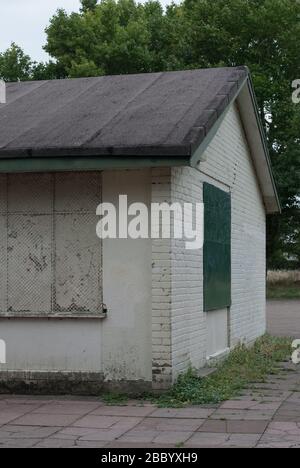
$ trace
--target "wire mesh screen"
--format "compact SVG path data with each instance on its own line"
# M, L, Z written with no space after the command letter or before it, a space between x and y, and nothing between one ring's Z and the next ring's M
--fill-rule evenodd
M26 174L0 175L0 314L12 316L46 316L50 315L61 316L83 316L102 313L102 260L101 241L96 235L96 207L101 201L101 173L80 173Z

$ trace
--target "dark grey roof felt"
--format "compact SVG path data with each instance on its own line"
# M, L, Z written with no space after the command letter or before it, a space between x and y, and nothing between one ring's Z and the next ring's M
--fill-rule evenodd
M0 104L0 157L108 155L157 156L190 156L237 92L249 73L245 67L236 67L146 74L128 75L32 82L7 83L7 104Z

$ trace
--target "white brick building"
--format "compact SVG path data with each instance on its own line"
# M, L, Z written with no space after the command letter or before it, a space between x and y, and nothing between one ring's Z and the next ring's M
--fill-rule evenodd
M251 343L265 332L265 237L266 215L280 209L261 126L259 122L250 78L245 67L98 78L9 84L6 91L7 103L0 105L0 240L1 262L0 285L0 339L6 342L6 364L0 364L0 387L5 390L51 392L98 393L102 388L165 389L191 366L200 369L211 360L222 356L239 343ZM96 207L101 202L117 203L119 194L126 194L129 202L142 202L150 209L151 203L205 203L204 249L187 250L184 239L98 239L96 235Z

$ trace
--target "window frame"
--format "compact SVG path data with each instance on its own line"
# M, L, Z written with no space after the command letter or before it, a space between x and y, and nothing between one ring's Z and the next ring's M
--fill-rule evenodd
M99 194L99 200L97 200L97 204L101 203L102 197L102 173L99 171L77 171L73 172L67 171L62 172L36 173L12 174L1 174L1 177L5 177L6 185L4 190L2 187L2 197L5 192L6 200L6 212L2 211L1 216L6 219L6 231L3 237L6 237L5 244L3 248L7 250L6 257L7 264L5 273L7 285L6 284L7 307L1 307L0 312L0 318L16 319L20 318L63 319L92 319L105 318L107 311L103 301L103 245L102 240L97 238L99 245L99 257L97 258L96 267L98 274L96 281L98 286L97 291L98 296L97 300L97 310L90 310L83 307L78 307L78 310L67 310L52 309L53 305L53 298L56 293L52 291L56 289L55 279L52 275L52 269L56 267L56 258L57 240L55 237L55 243L51 244L51 248L50 252L51 262L50 268L51 274L51 279L49 283L51 289L51 295L49 311L34 310L12 310L12 307L8 307L9 303L9 297L8 280L10 272L8 263L9 249L8 237L9 235L9 217L16 214L10 209L8 197L9 191L9 181L13 181L14 176L32 176L47 175L51 178L52 190L49 195L52 197L51 204L51 209L47 214L51 220L51 230L49 237L53 243L53 230L56 223L56 219L57 215L74 215L73 223L77 215L85 216L84 209L80 212L75 210L72 212L56 210L54 204L56 192L56 186L55 184L56 178L65 174L73 174L79 176L83 173L91 175L91 173L96 174L96 180L100 182L97 186L97 197ZM23 215L25 220L26 215L29 220L33 213L27 213L25 209L24 212L20 211L17 215ZM96 205L95 208L95 237L96 239L96 224L97 220L96 213ZM93 211L86 210L87 215L92 215Z

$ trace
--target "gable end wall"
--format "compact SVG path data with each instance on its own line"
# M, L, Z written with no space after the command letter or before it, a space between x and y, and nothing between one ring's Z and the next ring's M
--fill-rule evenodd
M265 210L248 146L244 133L237 107L232 105L219 130L206 152L206 162L201 162L199 168L180 167L153 170L152 179L152 201L189 202L197 203L202 202L203 181L205 181L231 193L232 201L232 304L228 326L230 347L234 347L238 342L250 343L263 334L266 328L265 311ZM208 347L207 338L207 316L203 309L203 250L186 250L183 240L152 241L153 277L153 327L152 338L154 370L153 379L155 388L165 388L182 372L192 366L198 369L205 365Z

